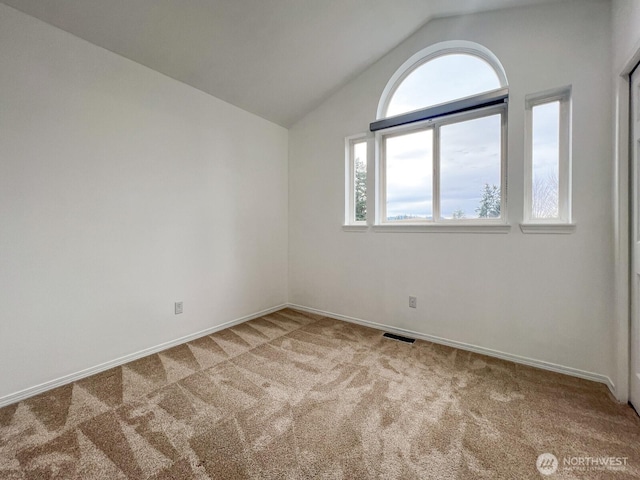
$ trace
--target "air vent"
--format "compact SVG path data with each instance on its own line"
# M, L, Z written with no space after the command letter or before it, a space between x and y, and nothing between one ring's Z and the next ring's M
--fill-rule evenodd
M392 339L406 343L413 344L415 341L415 339L389 333L388 332L383 334L383 338L384 337Z

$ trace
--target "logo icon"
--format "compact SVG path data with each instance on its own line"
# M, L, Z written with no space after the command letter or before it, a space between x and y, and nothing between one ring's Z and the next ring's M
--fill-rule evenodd
M554 474L558 468L558 460L556 456L550 453L544 453L539 455L536 462L536 466L538 470L541 474L546 476Z

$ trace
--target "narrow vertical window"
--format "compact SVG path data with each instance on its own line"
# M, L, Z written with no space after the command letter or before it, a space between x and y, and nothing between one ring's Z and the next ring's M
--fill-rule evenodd
M570 88L563 89L528 96L526 101L527 119L527 154L526 177L525 223L571 223L570 197L571 193L570 128Z
M368 153L368 141L365 134L352 137L348 137L345 142L346 152L346 175L347 179L346 198L346 207L345 224L350 225L366 225L367 217L367 175Z
M354 198L354 218L356 222L366 222L367 218L367 145L366 141L361 141L354 144L354 178L353 182Z
M532 143L531 147L532 167L532 182L531 215L533 219L557 219L559 215L559 163L560 101L554 101L532 107Z

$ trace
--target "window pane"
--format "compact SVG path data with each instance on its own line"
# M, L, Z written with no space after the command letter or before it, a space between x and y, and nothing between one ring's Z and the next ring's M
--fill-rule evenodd
M433 133L431 129L385 138L386 166L386 219L390 221L417 219L432 219L432 183L433 169L432 143Z
M440 187L441 193L441 217L449 219L499 218L501 201L501 116L500 114L442 126L440 132L441 163L440 167L441 181Z
M367 142L360 142L353 145L354 171L354 184L353 188L354 196L354 217L355 221L366 221L366 206L367 194L366 190L367 172Z
M533 218L557 218L559 214L559 114L560 102L556 101L532 107L532 214Z
M494 69L485 61L478 57L467 54L450 54L437 57L416 68L403 80L394 93L387 108L386 116L393 116L497 89L501 87L499 79Z

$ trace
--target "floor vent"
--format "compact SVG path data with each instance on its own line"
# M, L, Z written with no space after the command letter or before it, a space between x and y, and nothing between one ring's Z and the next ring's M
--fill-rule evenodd
M390 333L384 333L383 337L384 337L400 341L402 342L411 344L415 342L415 339L402 336Z

